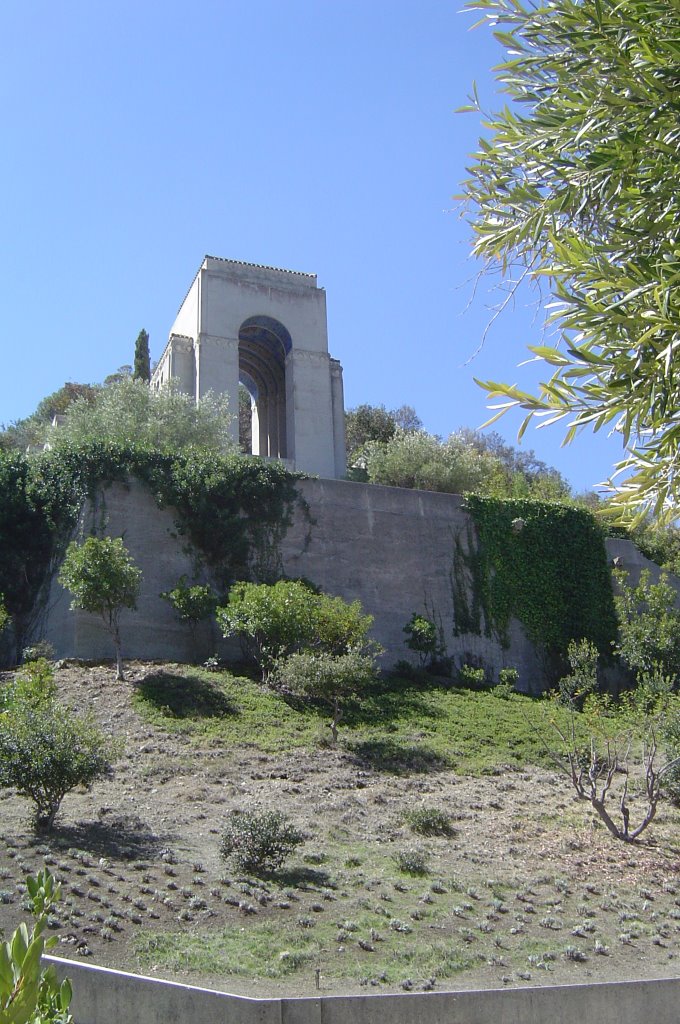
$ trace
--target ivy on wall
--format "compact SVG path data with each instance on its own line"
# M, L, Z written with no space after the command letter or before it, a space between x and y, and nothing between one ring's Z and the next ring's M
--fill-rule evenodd
M552 656L563 659L570 639L590 639L604 656L610 653L617 630L611 579L604 543L604 533L591 513L586 510L560 504L467 495L465 504L477 528L479 572L475 573L475 582L479 588L487 634L494 632L505 643L510 618L515 616L521 622L528 637Z
M81 445L61 444L59 448L34 455L0 452L0 589L13 620L15 645L19 653L46 598L50 580L59 563L86 500L94 501L109 484L135 477L149 488L158 506L174 509L178 530L212 574L218 587L225 592L236 578L264 580L278 576L278 543L290 524L296 504L307 510L295 487L299 476L286 471L282 466L239 455L220 455L208 450L189 447L171 455L143 447L90 443Z

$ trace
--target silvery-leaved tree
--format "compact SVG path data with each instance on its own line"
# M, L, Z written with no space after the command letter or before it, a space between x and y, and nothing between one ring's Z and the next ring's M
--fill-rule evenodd
M680 379L675 353L680 345L680 192L676 186L680 157L680 6L673 0L541 0L474 0L467 8L481 12L508 55L495 74L514 103L484 118L489 134L481 141L464 186L475 236L474 252L514 284L527 277L546 280L552 295L546 317L559 339L553 344L530 346L535 358L546 365L546 375L536 394L494 381L480 382L489 394L497 416L515 406L527 411L519 435L533 418L565 422L567 442L583 427L615 429L623 439L627 456L616 466L618 479L612 501L622 518L649 512L673 517L680 488ZM469 109L480 110L476 94Z

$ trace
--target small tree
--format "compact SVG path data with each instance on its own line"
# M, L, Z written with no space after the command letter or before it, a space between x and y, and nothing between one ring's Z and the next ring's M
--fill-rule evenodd
M133 377L148 383L151 377L150 365L149 336L147 331L143 329L138 334L135 345Z
M592 695L586 698L582 714L577 711L577 693L570 694L567 686L557 700L562 704L550 715L550 728L559 741L556 746L544 737L547 752L553 762L570 780L579 798L589 802L611 835L625 843L632 843L645 831L655 817L665 777L679 766L680 759L669 759L659 766L659 746L669 719L677 716L677 699L670 694L670 681L658 676L623 696L617 704L610 697ZM631 792L643 805L635 823L631 821Z
M90 716L79 716L69 707L59 704L56 698L51 666L42 659L25 667L17 676L4 695L0 718L0 787L14 789L34 802L36 827L44 831L51 828L64 796L78 786L90 787L94 781L111 773L111 758L117 753L117 746L107 739Z
M334 744L337 740L338 726L343 716L343 706L348 698L358 696L375 680L376 670L373 658L354 651L338 655L321 652L304 651L293 655L276 665L275 676L277 683L297 695L321 701L330 707L332 715L330 726Z
M59 582L73 594L72 609L78 608L101 616L114 641L117 671L116 679L124 679L120 630L120 616L124 608L135 609L140 588L142 573L134 564L121 538L99 538L90 537L81 546L74 542L69 545L59 575Z
M187 576L183 574L173 589L161 593L160 597L169 602L180 620L187 623L190 629L193 647L196 648L196 629L199 622L208 618L215 612L217 598L210 585L195 584L190 587L187 582Z
M69 1009L73 989L68 978L59 983L54 966L42 967L41 960L43 953L58 944L58 936L45 937L49 914L60 898L60 886L54 882L53 876L46 869L36 875L26 877L27 896L35 921L30 933L25 923L20 924L8 940L0 944L0 1021L4 1024L71 1024L72 1018Z
M9 613L8 613L4 604L4 598L2 594L0 594L0 633L2 633L9 623L10 619Z

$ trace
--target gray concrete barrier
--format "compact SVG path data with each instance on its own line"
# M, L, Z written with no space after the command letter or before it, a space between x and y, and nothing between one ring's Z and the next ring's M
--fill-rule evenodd
M252 999L47 956L45 960L54 963L60 977L70 977L74 990L72 1009L76 1024L414 1024L601 1024L676 1024L680 1018L680 979L669 979L562 986L527 987L519 989L384 995Z

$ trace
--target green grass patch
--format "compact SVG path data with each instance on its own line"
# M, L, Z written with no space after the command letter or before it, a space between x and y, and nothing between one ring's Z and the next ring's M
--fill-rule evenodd
M135 951L142 969L152 964L165 972L186 972L202 976L283 979L292 975L309 975L310 984L317 966L326 977L357 982L369 975L382 975L386 983L397 983L407 976L423 978L433 975L443 979L469 969L482 959L479 951L442 941L437 942L393 931L377 917L374 922L381 927L382 941L372 943L374 951L367 951L359 945L359 939L370 940L368 916L347 923L354 929L338 942L338 923L322 922L312 928L302 928L292 922L267 921L250 923L246 928L227 928L220 931L172 932L139 935L135 942Z
M544 700L516 695L500 702L493 694L442 687L434 684L428 688L407 680L390 678L381 681L360 701L349 703L340 731L340 744L367 767L399 775L450 769L467 774L481 774L502 767L518 768L528 764L550 764L544 741L555 742L548 719L562 716L562 710ZM313 748L328 737L328 711L322 706L303 701L287 702L282 696L258 682L226 672L213 673L197 668L179 668L149 675L137 688L133 699L138 710L150 721L166 730L181 731L200 740L208 736L231 746L248 745L266 752L282 752L299 747Z

